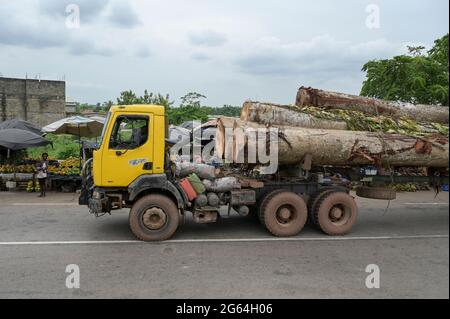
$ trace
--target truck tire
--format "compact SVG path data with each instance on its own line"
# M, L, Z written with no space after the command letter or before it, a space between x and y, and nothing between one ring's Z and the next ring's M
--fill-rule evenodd
M142 197L131 208L129 216L129 225L134 235L139 239L145 241L162 241L171 238L177 229L180 221L180 217L178 209L174 202L169 198L163 195L155 194Z
M324 233L333 236L344 235L349 232L357 221L358 213L358 209L354 198L348 194L343 192L327 192L322 196L321 196L313 212L314 222Z
M258 202L256 213L257 218L262 225L264 225L263 215L264 213L263 208L271 198L277 194L284 192L286 192L285 190L281 189L277 189L265 195L262 200Z
M356 195L363 198L375 199L384 200L395 200L396 198L396 192L395 190L383 187L367 187L361 186L356 189Z
M303 228L307 219L307 207L305 202L301 197L296 194L291 192L284 191L273 193L267 197L261 207L263 224L267 228L269 232L278 237L288 237L297 235Z
M315 221L314 215L314 211L316 210L317 205L324 196L326 196L331 193L338 192L348 193L348 190L346 188L340 187L327 186L322 188L312 195L308 201L308 220L310 224L316 227L318 226Z

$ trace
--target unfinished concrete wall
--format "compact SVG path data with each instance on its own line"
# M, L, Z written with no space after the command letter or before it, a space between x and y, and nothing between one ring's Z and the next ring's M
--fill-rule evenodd
M0 121L16 118L24 119L41 127L65 117L65 81L59 81L37 80L26 79L0 78Z

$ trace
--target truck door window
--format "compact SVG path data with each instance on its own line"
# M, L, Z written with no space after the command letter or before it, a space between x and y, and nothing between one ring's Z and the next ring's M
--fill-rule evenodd
M148 117L142 116L119 116L116 121L113 128L110 140L109 147L111 149L134 149L139 147L143 145L147 142L148 138L149 126L149 121Z

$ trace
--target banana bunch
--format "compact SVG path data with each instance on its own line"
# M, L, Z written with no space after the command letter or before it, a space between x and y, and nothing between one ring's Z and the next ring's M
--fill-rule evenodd
M6 164L7 165L1 165L0 168L0 173L13 173L15 171L15 167L14 165L10 165Z
M38 192L40 191L40 187L38 183L34 183L33 181L29 181L27 185L26 191L29 192Z
M57 175L80 175L81 172L79 167L66 167L61 165L60 167L49 166L48 170L50 174L51 173Z
M61 167L78 167L80 163L80 159L75 157L70 157L65 160L63 160L60 164Z
M35 166L33 165L28 164L26 165L13 165L8 164L4 165L0 165L0 173L31 173L35 172Z

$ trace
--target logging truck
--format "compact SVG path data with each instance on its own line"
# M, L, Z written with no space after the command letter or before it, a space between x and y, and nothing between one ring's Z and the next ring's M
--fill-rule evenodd
M368 165L334 168L314 165L314 157L306 153L299 165L288 165L269 175L252 174L249 166L245 169L231 165L215 165L214 169L222 171L217 177L209 177L208 187L194 194L186 183L186 178L176 172L169 150L173 143L167 139L168 126L164 107L153 105L112 106L107 116L99 144L94 148L92 158L85 162L82 172L83 182L78 204L87 206L93 215L100 216L129 207L129 226L135 236L142 241L161 241L171 238L187 214L192 214L194 223L212 223L220 220L221 215L235 212L244 217L252 215L274 236L284 237L297 235L308 221L327 235L343 235L351 231L357 220L358 210L356 203L350 192L355 181L362 185L357 191L357 195L370 198L395 199L395 192L387 188L374 188L384 183L399 182L428 182L433 184L448 183L448 178L435 173L428 177L405 177L380 175L377 169ZM232 178L232 183L218 183L225 178Z

